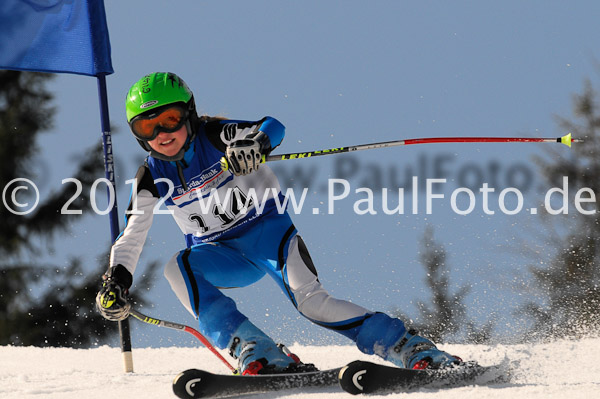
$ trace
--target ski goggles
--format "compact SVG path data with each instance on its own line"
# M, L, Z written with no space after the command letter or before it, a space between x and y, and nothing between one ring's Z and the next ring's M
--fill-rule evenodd
M146 115L139 115L132 119L129 124L134 135L139 139L143 141L150 141L155 139L159 132L173 133L181 128L187 120L188 116L188 111L180 106L171 106L160 109L158 113L156 112Z

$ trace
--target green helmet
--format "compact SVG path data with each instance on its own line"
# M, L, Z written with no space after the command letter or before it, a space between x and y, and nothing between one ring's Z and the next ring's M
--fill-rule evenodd
M173 73L157 72L145 76L133 85L129 91L126 100L126 105L127 121L130 122L135 117L141 114L156 108L173 103L180 102L187 104L193 97L192 91L188 87L183 80Z
M186 124L188 132L188 141L177 155L169 157L152 150L148 143L136 138L139 144L155 158L171 161L175 161L183 158L185 152L188 148L195 134L197 119L195 104L192 92L183 80L174 73L166 72L155 72L143 77L132 86L129 91L126 98L126 112L128 124L137 116L148 112L163 106L176 103L182 103L188 111L188 120Z

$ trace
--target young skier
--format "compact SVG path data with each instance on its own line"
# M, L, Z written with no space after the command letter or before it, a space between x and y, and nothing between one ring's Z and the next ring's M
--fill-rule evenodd
M237 360L241 374L260 374L310 370L312 365L302 364L296 356L291 356L238 310L233 300L222 293L222 289L248 286L268 274L277 283L300 313L314 323L337 332L351 339L363 353L378 355L400 367L416 369L446 367L462 360L437 349L432 342L407 329L401 320L330 296L322 286L306 246L286 211L278 212L274 198L281 195L279 183L269 167L260 164L262 156L268 154L281 143L284 136L284 125L270 116L257 121L228 120L198 115L192 91L176 74L158 72L143 77L130 88L126 100L127 120L136 139L149 156L137 172L124 230L112 246L109 268L96 299L98 309L106 319L117 321L128 317L130 306L126 297L133 280L133 274L153 218L154 209L161 197L185 236L187 247L176 253L166 265L164 273L178 299L198 319L200 331L218 348L225 349ZM267 201L260 213L252 198ZM226 157L229 168L222 168L220 159Z

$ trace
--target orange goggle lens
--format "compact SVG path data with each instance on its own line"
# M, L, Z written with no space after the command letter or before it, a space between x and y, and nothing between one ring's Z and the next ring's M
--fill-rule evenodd
M135 118L130 124L132 130L135 136L140 139L145 141L154 140L160 131L173 132L181 128L186 119L186 111L178 107L173 107L165 110L159 114L146 117L140 116Z

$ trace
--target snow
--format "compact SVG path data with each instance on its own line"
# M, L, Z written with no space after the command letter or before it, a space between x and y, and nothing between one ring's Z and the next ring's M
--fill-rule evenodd
M120 397L152 399L174 397L171 388L171 383L175 375L186 368L200 368L217 373L227 373L227 369L206 348L135 348L133 354L135 373L123 374L120 350L106 346L84 350L65 348L46 348L2 346L0 350L0 398L53 398L68 399ZM507 362L514 367L514 377L512 383L489 386L473 386L442 390L422 390L410 393L381 396L370 396L370 398L401 398L416 399L429 398L456 399L475 398L480 399L551 398L588 399L600 397L600 338L590 338L577 341L563 341L541 344L501 345L441 345L442 348L465 359L475 360L484 365ZM373 357L362 354L353 346L301 346L296 344L289 347L293 352L299 354L305 362L312 362L322 369L336 367L356 359L380 361ZM249 396L253 398L337 399L353 397L333 387L321 391L309 390Z

